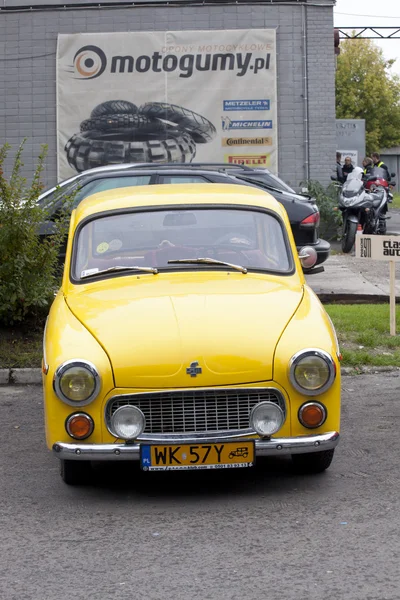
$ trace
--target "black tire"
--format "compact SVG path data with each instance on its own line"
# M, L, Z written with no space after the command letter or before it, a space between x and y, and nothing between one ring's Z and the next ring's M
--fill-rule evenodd
M379 219L378 231L379 235L386 235L387 231L387 224L386 219Z
M180 136L170 137L163 140L157 139L151 139L140 141L126 141L105 139L99 131L97 139L88 137L89 131L85 134L76 134L67 142L65 149L70 166L79 172L89 169L110 164L132 163L139 162L157 163L176 162L192 162L196 152L196 146L191 136L184 134Z
M134 104L128 101L120 100L113 100L111 101L107 101L98 105L92 110L91 114L91 118L99 117L101 116L113 114L128 114L133 115L138 113L138 107Z
M216 135L216 129L210 121L198 114L185 108L171 104L153 102L155 103L146 103L139 108L140 113L152 119L157 119L170 122L175 123L182 129L189 133L196 143L206 143L211 141Z
M357 229L357 223L353 221L346 220L343 229L343 234L341 242L342 251L345 253L351 252L355 242L356 233Z
M92 131L99 132L123 132L126 130L140 130L140 133L156 133L160 131L168 131L169 128L161 121L152 120L142 115L122 114L110 114L112 115L92 118L82 121L80 128L80 132L88 132Z
M295 470L300 473L316 474L325 471L331 464L334 454L334 449L319 452L302 454L296 454L292 455L292 460Z
M91 465L90 461L60 460L60 474L62 479L66 484L71 485L83 485L89 483L91 478L92 472Z

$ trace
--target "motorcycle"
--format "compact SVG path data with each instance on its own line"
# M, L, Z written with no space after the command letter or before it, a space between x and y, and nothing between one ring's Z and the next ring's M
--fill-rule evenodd
M363 180L363 170L357 166L348 176L343 186L339 197L338 206L342 213L343 218L342 251L347 254L352 250L355 240L357 231L360 225L364 234L377 234L384 235L386 231L387 210L388 204L393 198L386 177L386 172L378 167L374 167L366 177L366 181Z

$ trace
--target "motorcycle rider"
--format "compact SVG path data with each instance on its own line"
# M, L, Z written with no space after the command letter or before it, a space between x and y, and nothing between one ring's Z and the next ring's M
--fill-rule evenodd
M367 179L374 165L373 160L369 157L365 157L362 162L363 168L364 178Z
M371 154L371 155L374 165L375 166L384 169L387 174L386 180L390 183L391 179L391 178L389 170L386 164L382 161L381 160L379 153L375 152Z

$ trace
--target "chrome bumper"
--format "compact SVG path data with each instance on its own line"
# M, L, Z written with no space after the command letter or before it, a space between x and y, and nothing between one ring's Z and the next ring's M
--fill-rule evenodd
M265 456L274 456L315 452L335 448L339 440L339 432L329 432L324 434L303 436L288 438L274 438L269 440L255 439L255 451L256 457ZM59 459L104 461L105 460L140 460L140 444L75 444L58 442L53 445L53 450ZM180 445L187 442L171 436L151 443ZM199 439L190 443L222 442L237 441L239 439L213 439L208 438L201 441ZM142 444L149 444L145 440ZM245 441L242 437L241 441Z

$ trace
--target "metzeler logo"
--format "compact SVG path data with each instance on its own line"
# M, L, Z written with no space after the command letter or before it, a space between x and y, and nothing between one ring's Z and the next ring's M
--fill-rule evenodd
M235 129L272 129L272 120L232 120L227 117L222 117L222 130L225 131Z
M105 54L99 47L90 45L80 48L75 55L73 61L74 72L78 75L80 79L93 79L98 77L105 71L107 64L107 59Z
M231 137L227 138L222 138L222 146L255 146L271 146L273 142L271 137L258 137L252 138L246 137L242 137L234 138Z
M230 164L238 164L252 166L260 165L264 165L264 166L269 164L269 155L225 155L225 160Z
M257 99L255 100L223 100L223 111L265 111L270 110L270 99Z

